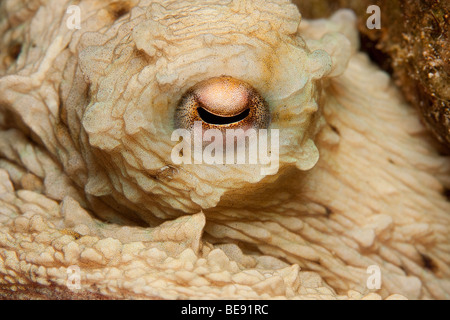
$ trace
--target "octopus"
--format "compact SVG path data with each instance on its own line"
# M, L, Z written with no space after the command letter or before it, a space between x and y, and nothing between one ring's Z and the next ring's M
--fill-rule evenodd
M438 153L416 110L407 104L389 76L360 51L354 13L341 9L328 19L304 20L295 5L286 0L193 0L189 1L135 0L115 1L99 0L3 0L0 5L0 217L0 297L7 299L283 299L448 299L450 295L450 159ZM180 140L171 138L175 129L192 133L197 122L201 130L252 129L278 133L277 170L267 171L267 164L174 163L172 154Z

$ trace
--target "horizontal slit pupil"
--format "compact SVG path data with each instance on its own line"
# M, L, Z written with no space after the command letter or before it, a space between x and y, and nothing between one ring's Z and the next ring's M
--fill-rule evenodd
M205 122L209 124L222 125L230 124L233 123L238 122L244 119L249 115L250 111L250 109L246 109L241 113L235 116L228 117L215 115L209 112L203 108L199 107L197 111L201 119Z

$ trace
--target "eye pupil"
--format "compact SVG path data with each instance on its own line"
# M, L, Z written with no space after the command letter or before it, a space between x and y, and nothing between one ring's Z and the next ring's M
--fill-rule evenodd
M224 125L238 122L243 120L247 118L250 113L250 109L249 108L245 110L241 113L235 116L226 117L224 116L214 115L201 107L196 109L201 119L205 122L209 124L220 125Z

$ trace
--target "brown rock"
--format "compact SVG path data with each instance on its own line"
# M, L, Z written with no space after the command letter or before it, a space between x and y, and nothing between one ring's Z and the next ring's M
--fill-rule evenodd
M395 0L391 1L383 0L374 1L370 0L355 1L351 0L322 0L311 2L294 0L305 18L316 18L329 16L339 8L352 8L358 16L358 25L362 40L362 48L384 69L392 72L396 84L400 87L406 99L420 110L427 126L434 135L443 145L446 153L450 152L450 56L449 33L450 5L448 1L432 0L434 1ZM366 12L369 5L378 5L381 10L381 30L375 29L371 30L366 27L366 22L371 14Z

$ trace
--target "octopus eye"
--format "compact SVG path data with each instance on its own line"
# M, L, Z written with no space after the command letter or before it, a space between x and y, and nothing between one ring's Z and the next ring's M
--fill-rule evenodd
M217 129L221 130L230 129L236 129L240 128L245 130L250 128L261 129L268 127L270 120L269 108L259 93L250 85L242 81L226 76L222 76L209 79L201 82L188 90L179 102L175 115L175 128L192 129L195 121L201 121L203 129Z

